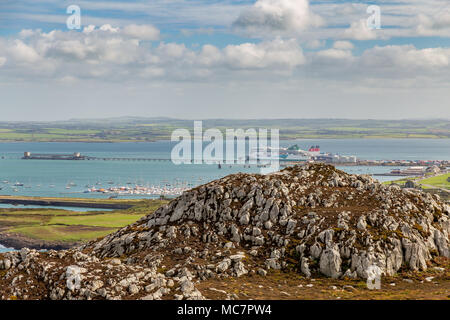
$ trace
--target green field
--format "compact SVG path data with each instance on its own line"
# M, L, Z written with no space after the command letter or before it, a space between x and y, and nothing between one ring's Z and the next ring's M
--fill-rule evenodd
M15 228L10 230L10 232L17 233L27 237L31 239L41 240L49 242L78 242L87 241L101 237L103 237L110 233L115 231L116 229L110 228L112 229L103 228L89 229L81 227L75 228L70 228L66 226L58 226L50 225L48 226L39 226L21 227Z
M445 189L450 190L450 182L448 181L447 181L450 177L450 173L448 173L446 174L429 178L425 179L420 181L420 183L426 187L427 186L431 186Z
M134 206L142 204L143 200L141 199L115 199L93 198L80 198L72 197L68 198L52 197L42 197L24 196L20 196L0 195L0 202L4 200L25 200L23 201L33 200L50 202L71 203L75 203L84 204L88 206L91 205L94 207L99 204L121 204L125 205Z
M216 128L223 132L227 129L241 129L256 128L280 129L280 139L300 139L341 138L356 139L379 138L428 138L432 139L441 138L450 138L450 120L366 120L332 119L257 119L242 120L221 119L207 119L203 121L203 129ZM167 118L135 118L129 117L97 120L77 120L54 122L0 122L0 141L27 141L46 142L53 141L76 142L122 142L169 140L174 129L183 128L193 131L193 121Z
M57 242L82 242L102 237L120 228L133 223L145 215L152 213L163 204L168 202L165 200L137 200L134 207L125 210L105 211L100 210L83 212L55 209L0 209L0 227L1 233L16 234L32 240L44 241L48 243Z
M106 227L115 228L122 227L129 224L133 223L143 216L140 214L126 214L114 213L108 214L91 215L73 216L58 216L51 218L48 224L53 225L78 225L89 226Z
M446 180L450 178L450 173L445 173L447 174L443 174L428 178L424 178L424 179L420 177L414 178L404 178L396 180L383 182L383 184L388 185L392 183L394 183L402 186L403 185L409 180L413 181L424 189L428 189L439 188L443 189L450 190L450 182ZM426 174L429 175L431 174Z

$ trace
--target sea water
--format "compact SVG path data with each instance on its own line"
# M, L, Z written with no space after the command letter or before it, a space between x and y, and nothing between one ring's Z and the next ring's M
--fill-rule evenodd
M80 152L82 155L96 157L137 158L170 158L171 151L175 143L168 141L159 142L119 143L0 143L0 195L13 195L59 197L109 197L111 194L91 193L82 193L90 187L105 188L116 186L133 186L137 185L150 186L184 186L193 187L236 172L258 173L260 169L255 166L233 165L234 166L223 165L220 170L217 165L197 164L176 165L169 161L114 161L90 160L72 161L40 160L22 160L23 153L27 151L33 153L68 153ZM347 155L353 155L361 159L374 160L450 160L450 139L363 139L359 140L337 139L310 139L302 140L280 141L280 146L298 145L303 149L307 149L312 145L320 145L322 151ZM350 173L365 174L385 173L396 168L392 167L344 166L339 168ZM375 177L381 180L391 180L395 177ZM142 195L131 195L127 197L149 197ZM17 182L23 183L25 186L13 186Z

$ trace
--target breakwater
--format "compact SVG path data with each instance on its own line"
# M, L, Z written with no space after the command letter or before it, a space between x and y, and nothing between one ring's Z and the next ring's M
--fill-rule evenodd
M75 152L72 154L62 154L38 153L24 152L22 159L29 160L77 160L106 161L136 161L169 162L173 161L168 157L157 157L153 158L129 157L97 156L82 155L81 153ZM330 160L317 160L309 159L310 162L324 163L342 166L382 166L393 167L395 166L399 167L418 166L431 166L435 165L445 167L450 167L450 161L446 160L386 160L388 159L380 160L373 160L355 159L355 161L335 161L330 158ZM288 160L280 158L279 162L282 167L306 162L303 160ZM244 164L250 165L249 159L247 159ZM194 163L192 159L189 162ZM215 160L211 163L217 163Z

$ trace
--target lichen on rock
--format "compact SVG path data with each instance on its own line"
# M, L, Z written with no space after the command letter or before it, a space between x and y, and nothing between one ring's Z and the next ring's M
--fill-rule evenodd
M248 274L265 275L272 270L287 270L300 273L307 277L320 275L335 278L367 278L374 267L385 275L393 275L403 268L413 270L426 270L433 255L449 257L450 207L436 196L418 191L383 185L368 176L347 174L328 165L308 164L286 168L279 172L267 175L247 174L234 174L192 189L140 220L101 239L70 250L41 252L27 250L0 255L0 269L8 271L0 282L0 297L4 298L11 295L57 299L160 299L166 297L177 299L202 299L202 294L196 288L196 282L212 278L241 277ZM20 270L26 270L26 277L16 278ZM10 286L15 278L15 287Z

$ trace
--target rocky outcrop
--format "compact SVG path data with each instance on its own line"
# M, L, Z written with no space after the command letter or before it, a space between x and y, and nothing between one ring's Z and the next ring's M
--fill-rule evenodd
M322 275L334 278L367 278L374 267L384 275L393 275L403 267L412 270L426 270L433 255L449 257L450 207L435 196L418 191L383 185L366 176L349 175L329 165L309 165L292 167L270 175L235 174L193 189L133 224L103 238L73 250L44 252L28 251L0 255L0 268L6 272L0 283L0 296L31 297L44 294L51 299L118 299L122 298L143 299L201 299L202 295L195 287L195 282L211 278L239 277L256 274L264 275L271 270L288 269L301 273L307 277ZM26 287L16 286L23 281L34 284ZM26 270L26 276L19 277L19 270Z

